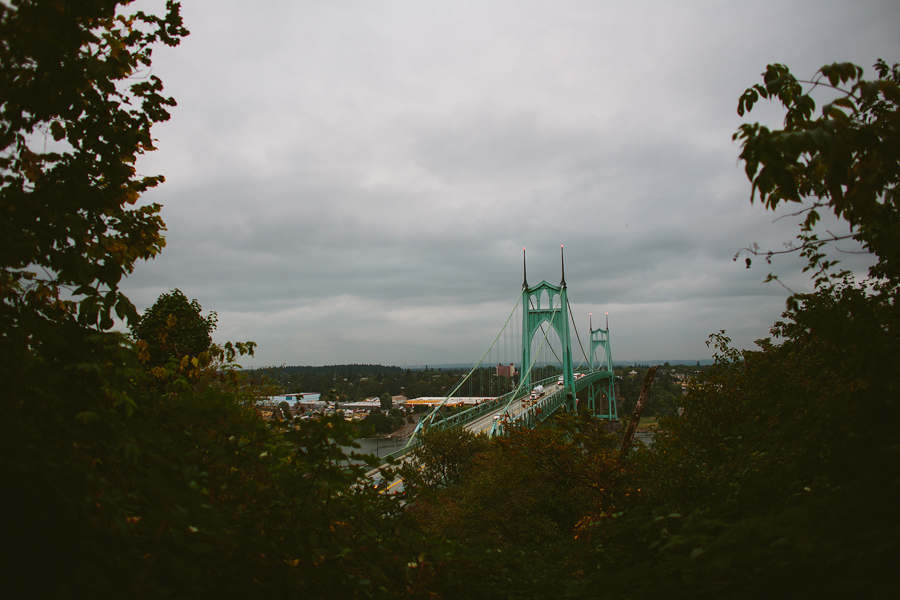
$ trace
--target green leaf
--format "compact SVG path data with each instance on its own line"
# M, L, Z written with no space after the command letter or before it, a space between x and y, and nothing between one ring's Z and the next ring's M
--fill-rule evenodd
M188 550L196 554L207 554L212 550L212 546L206 542L195 542L184 545Z
M94 412L88 411L82 411L75 416L75 419L81 422L86 425L91 422L99 420L101 417Z
M52 136L55 141L59 141L65 138L66 134L64 127L60 123L59 121L53 121L50 126L50 132Z

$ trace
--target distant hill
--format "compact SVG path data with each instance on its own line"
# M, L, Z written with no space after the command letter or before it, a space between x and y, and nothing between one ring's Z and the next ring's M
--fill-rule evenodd
M646 366L661 365L667 362L671 365L694 365L699 364L703 366L710 365L714 362L712 359L704 358L702 359L675 359L624 361L613 361L614 366L620 367L631 366ZM471 369L474 364L468 363L453 363L449 364L419 365L413 367L409 367L410 370L424 370L426 367L431 370L448 370ZM516 361L515 365L518 369L521 365ZM482 365L486 368L490 368L493 365Z
M464 363L449 363L451 364L419 365L406 367L364 364L349 364L314 366L271 366L254 369L250 371L286 374L315 374L320 375L328 373L345 375L349 373L365 376L374 375L380 373L396 373L408 370L413 371L419 371L427 369L432 371L443 370L464 370L471 369L473 365ZM613 361L614 366L620 367L661 365L667 362L671 365L694 365L699 364L703 366L713 364L712 359L698 359L639 360L635 361ZM484 365L484 368L490 368L494 365ZM515 367L520 368L517 362Z
M273 372L288 374L302 373L303 374L317 374L319 375L328 373L341 374L352 373L367 376L379 373L394 372L403 372L404 368L393 366L374 365L364 364L343 364L339 365L313 366L273 366L254 369L252 371Z
M645 366L662 365L668 362L671 365L694 365L699 364L702 366L710 365L715 362L711 359L679 359L657 360L620 361L613 361L614 366L630 366L634 365L641 366Z

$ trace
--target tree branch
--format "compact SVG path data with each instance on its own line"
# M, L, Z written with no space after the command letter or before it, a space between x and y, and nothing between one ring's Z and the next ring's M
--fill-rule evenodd
M811 246L811 243L806 242L799 246L792 246L784 250L778 251L771 250L765 251L761 251L752 246L743 248L734 255L733 260L735 261L743 254L751 254L754 256L765 256L767 259L775 255L795 253ZM841 236L836 236L831 231L826 232L833 237L822 240L816 240L815 245L823 245L827 243L839 241L847 239L853 239L855 234L849 234Z
M806 80L796 79L796 83L803 83L812 85L814 89L814 87L821 86L831 88L840 92L851 98L858 99L851 91L845 90L829 83L824 83L820 80L825 76L821 74L817 80ZM811 89L807 94L813 90Z
M622 460L631 447L635 431L639 423L644 406L649 396L649 392L656 372L658 369L659 365L655 365L649 368L644 380L640 395L622 442L622 446L620 452L620 460Z

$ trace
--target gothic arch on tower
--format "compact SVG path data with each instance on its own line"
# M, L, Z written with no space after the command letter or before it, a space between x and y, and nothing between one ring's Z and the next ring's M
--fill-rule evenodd
M541 324L546 323L558 334L562 349L562 355L564 386L574 392L574 375L568 321L568 306L565 282L558 286L551 284L545 280L533 287L523 284L522 308L523 312L522 341L522 359L524 383L526 389L531 387L531 368L533 364L531 353L532 342L537 334L541 333Z

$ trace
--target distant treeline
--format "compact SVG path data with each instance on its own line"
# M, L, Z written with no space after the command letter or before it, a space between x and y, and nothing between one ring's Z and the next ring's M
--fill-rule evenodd
M402 367L365 364L340 364L342 365L319 366L294 366L266 367L254 370L273 374L277 373L290 375L293 374L313 374L320 375L328 373L339 374L345 375L349 373L359 375L367 376L382 373L398 373L403 371Z
M347 364L328 366L292 366L257 369L251 375L267 381L282 393L319 393L341 402L355 401L389 394L415 398L425 396L442 396L451 391L471 369L450 369L442 367L415 369L406 369L392 366ZM682 404L684 376L691 377L710 368L695 361L693 365L664 363L657 374L643 413L647 416L675 415ZM510 391L518 382L518 378L497 378L494 366L487 366L472 372L470 379L459 389L458 396L494 396ZM613 367L619 382L618 399L620 403L620 414L627 415L633 411L648 367L640 364ZM538 368L533 374L535 381L561 372L557 366Z
M450 390L468 370L432 369L405 369L393 366L346 364L340 365L309 367L301 366L272 367L253 370L250 377L258 377L280 388L283 393L321 393L341 402L346 402L381 396L386 393L390 395L404 395L411 398L442 395ZM492 368L485 368L478 373L479 377L465 388L464 395L490 395ZM503 391L507 391L508 383L504 382Z
M418 365L406 367L364 364L348 364L313 366L272 366L249 370L258 373L266 373L272 375L314 374L319 375L330 374L369 376L381 373L401 373L405 371L455 371L471 369L473 365L461 363L435 365L429 368L429 365ZM693 360L647 361L613 361L614 367L647 367L653 365L673 365L708 366L714 362L710 359L691 359ZM515 363L516 369L520 368L520 363ZM493 368L490 364L483 368Z

